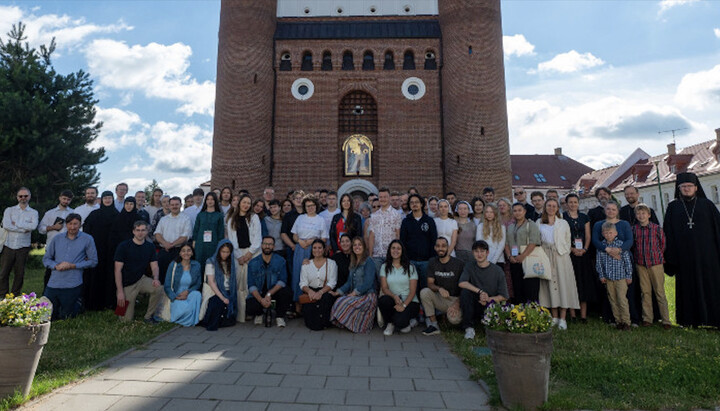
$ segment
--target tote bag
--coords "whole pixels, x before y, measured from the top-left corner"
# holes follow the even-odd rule
[[[524,275],[524,279],[537,278],[544,280],[551,280],[551,268],[549,259],[541,246],[536,246],[530,254],[523,260],[522,264]],[[521,254],[525,250],[527,246],[521,246]]]

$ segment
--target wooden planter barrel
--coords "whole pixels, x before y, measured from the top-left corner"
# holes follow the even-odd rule
[[[27,327],[0,327],[0,376],[0,398],[11,395],[18,389],[26,397],[29,393],[32,383],[43,348],[48,339],[51,323],[48,322],[40,325]]]
[[[486,329],[486,338],[488,346],[492,352],[493,363],[500,394],[503,405],[508,408],[519,407],[526,409],[536,409],[547,401],[552,348],[552,332],[532,334],[513,333]]]

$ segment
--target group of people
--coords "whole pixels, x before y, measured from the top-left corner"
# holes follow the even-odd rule
[[[204,325],[209,331],[247,321],[284,327],[288,319],[300,317],[312,331],[337,326],[358,333],[368,333],[377,321],[387,335],[408,331],[424,321],[424,335],[440,334],[437,317],[444,314],[450,324],[462,326],[466,338],[475,338],[475,322],[490,301],[537,302],[551,310],[554,325],[565,331],[570,317],[586,322],[589,306],[599,308],[601,317],[623,329],[655,323],[656,313],[665,329],[671,326],[664,290],[664,272],[677,276],[677,320],[680,325],[720,327],[720,212],[706,199],[696,176],[687,173],[678,175],[676,200],[669,205],[663,230],[651,208],[639,203],[636,187],[625,187],[626,206],[620,208],[606,187],[595,192],[600,205],[586,214],[579,211],[580,198],[571,192],[561,200],[556,192],[533,192],[528,205],[524,188],[514,188],[515,201],[497,197],[490,186],[469,202],[447,192],[443,199],[421,196],[415,187],[403,195],[384,188],[364,199],[321,189],[312,194],[293,190],[284,200],[276,200],[271,186],[254,202],[248,191],[233,192],[229,187],[205,193],[200,188],[184,199],[168,196],[156,188],[147,204],[142,190],[127,198],[128,188],[124,183],[98,197],[96,188],[87,188],[83,205],[71,210],[72,192],[61,192],[58,207],[48,211],[38,223],[38,213],[29,206],[30,189],[18,189],[18,205],[4,210],[3,225],[8,233],[0,255],[0,294],[19,293],[33,229],[47,235],[45,295],[53,302],[53,318],[68,318],[86,310],[114,309],[123,321],[133,320],[136,297],[142,292],[151,295],[144,318],[148,323],[166,319],[185,326]],[[14,268],[15,277],[10,291],[9,274]]]

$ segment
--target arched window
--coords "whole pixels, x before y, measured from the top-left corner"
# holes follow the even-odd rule
[[[385,70],[394,70],[395,68],[394,55],[392,51],[386,51],[385,56],[385,58],[383,68]]]
[[[374,60],[374,56],[372,52],[367,50],[364,54],[363,58],[363,62],[362,69],[365,70],[374,70],[375,68]]]
[[[279,70],[282,71],[291,71],[292,68],[291,55],[289,52],[285,51],[285,52],[281,53],[280,60]]]
[[[436,55],[434,51],[432,50],[428,50],[425,54],[425,58],[424,69],[427,70],[436,70],[437,68]]]
[[[409,50],[405,52],[404,57],[403,66],[403,70],[415,70],[415,68],[414,53],[410,50]]]
[[[347,70],[351,71],[355,69],[354,68],[353,55],[351,51],[345,51],[343,55],[342,71],[343,70]]]
[[[312,71],[313,69],[313,64],[312,53],[309,51],[305,51],[303,55],[302,63],[301,67],[301,71]]]
[[[330,51],[325,51],[323,54],[321,70],[324,71],[330,71],[333,69],[332,64],[332,56]]]

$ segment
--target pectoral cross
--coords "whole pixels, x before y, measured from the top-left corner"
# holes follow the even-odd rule
[[[693,229],[694,223],[692,220],[693,219],[690,219],[687,224],[689,228],[689,229]]]

